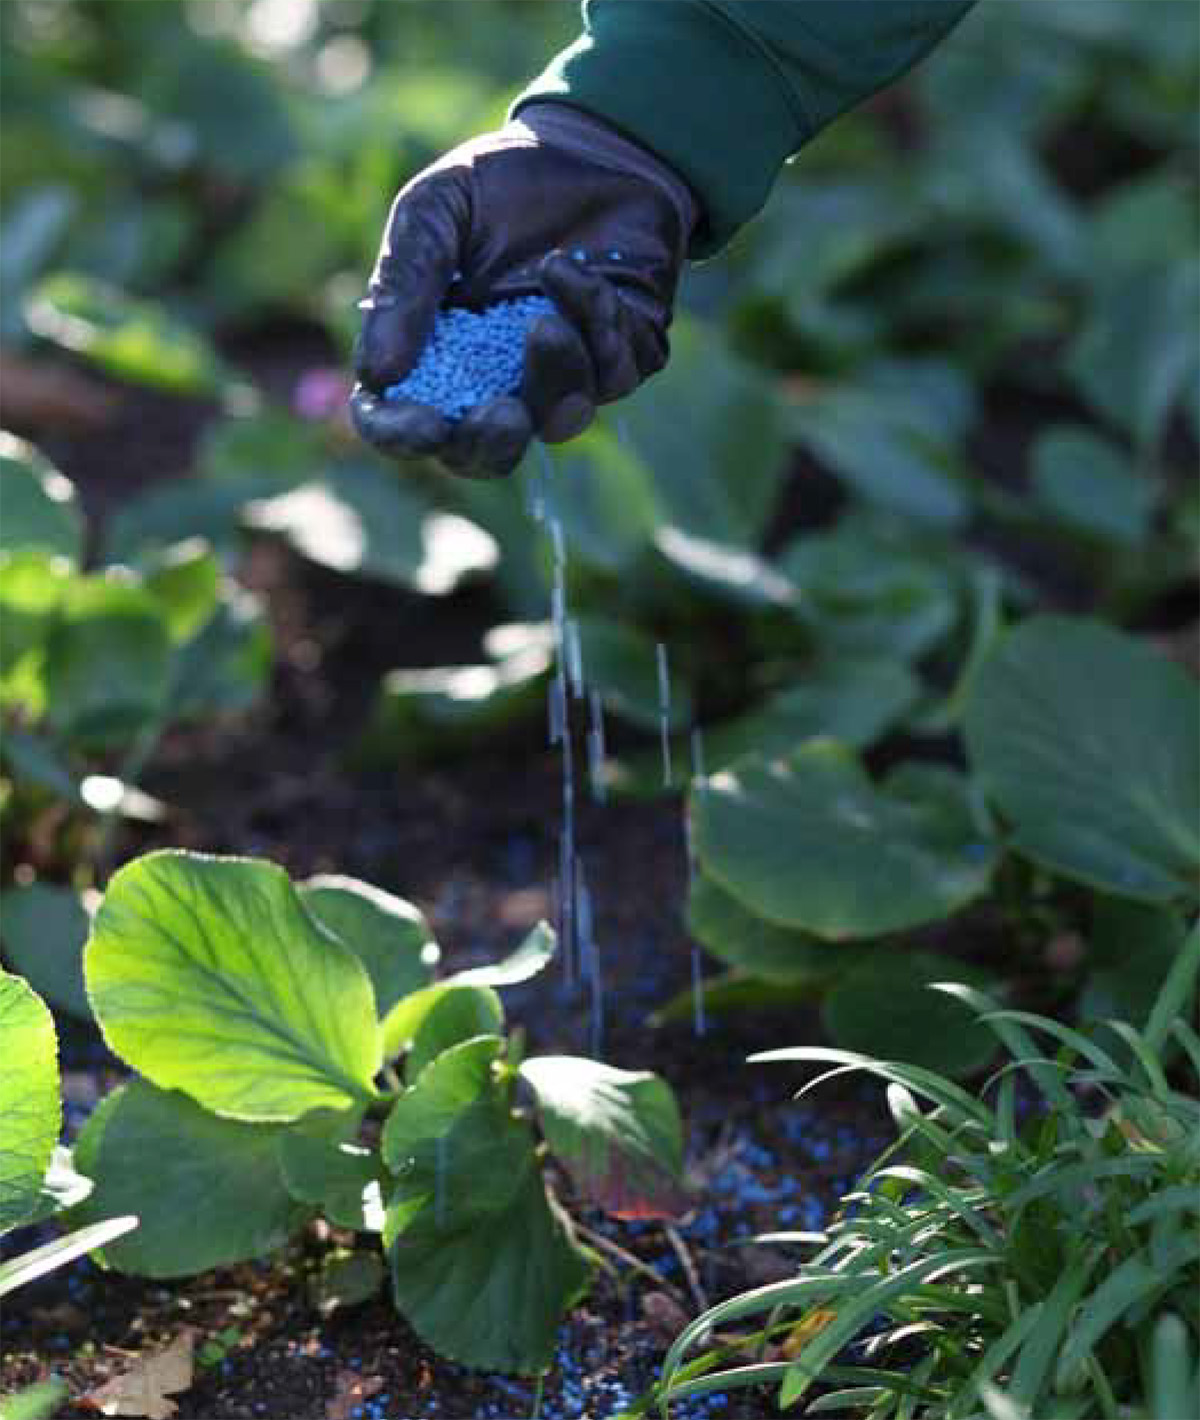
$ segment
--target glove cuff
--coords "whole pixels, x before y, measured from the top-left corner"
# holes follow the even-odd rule
[[[611,125],[583,110],[561,102],[536,100],[519,106],[506,125],[507,133],[526,129],[539,142],[613,170],[641,178],[655,186],[677,211],[683,242],[679,257],[681,261],[701,216],[700,205],[690,186],[667,164],[641,145],[625,136]]]

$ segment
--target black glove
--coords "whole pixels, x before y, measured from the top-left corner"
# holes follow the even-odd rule
[[[674,293],[698,210],[687,186],[661,161],[604,123],[566,105],[541,103],[528,106],[504,128],[461,145],[407,183],[392,206],[367,298],[354,360],[359,381],[350,400],[355,427],[366,440],[395,458],[433,457],[454,473],[474,477],[502,476],[516,467],[534,433],[549,443],[571,439],[592,421],[596,405],[621,398],[665,364]],[[557,309],[533,323],[526,340],[524,376],[519,396],[496,398],[452,422],[430,407],[407,399],[384,400],[382,390],[401,381],[417,361],[443,304],[480,309],[499,300],[543,293]]]

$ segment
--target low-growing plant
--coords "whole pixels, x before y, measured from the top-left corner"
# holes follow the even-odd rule
[[[62,1114],[56,1032],[50,1011],[28,984],[19,977],[0,970],[0,1041],[3,1063],[0,1067],[0,1239],[14,1229],[43,1223],[87,1198],[92,1182],[74,1171],[69,1152],[58,1145]],[[132,1230],[139,1220],[133,1216],[106,1218],[0,1262],[0,1297]]]
[[[76,1212],[82,1220],[116,1209],[138,1213],[141,1228],[103,1251],[104,1262],[119,1270],[160,1278],[186,1275],[273,1251],[318,1213],[340,1227],[382,1235],[396,1307],[430,1346],[467,1365],[530,1373],[549,1365],[559,1320],[586,1288],[590,1259],[550,1185],[546,1163],[553,1156],[581,1196],[619,1217],[668,1217],[683,1207],[681,1125],[673,1094],[662,1079],[573,1056],[524,1057],[519,1034],[506,1038],[498,988],[528,979],[552,960],[555,934],[541,923],[505,961],[434,980],[438,951],[423,916],[410,904],[355,879],[324,876],[297,883],[268,861],[161,851],[136,859],[112,876],[94,919],[84,958],[88,996],[106,1042],[139,1076],[104,1098],[79,1135],[75,1161],[96,1179],[96,1190]]]
[[[264,689],[270,662],[270,635],[257,600],[225,576],[215,552],[199,537],[161,544],[132,559],[84,571],[85,529],[73,486],[36,448],[0,433],[0,493],[5,511],[0,537],[0,617],[5,627],[0,666],[5,828],[14,835],[49,802],[68,806],[88,818],[122,813],[152,818],[155,805],[133,786],[163,732],[172,724],[249,708]],[[71,857],[85,851],[87,833],[71,836]]]
[[[994,892],[1002,869],[1020,876],[1020,908],[1028,910],[1033,880],[1092,890],[1078,985],[1083,1011],[1141,1021],[1184,936],[1184,917],[1200,891],[1200,690],[1183,668],[1133,638],[1090,620],[1043,615],[1000,635],[972,671],[960,699],[968,771],[905,762],[874,783],[844,744],[809,742],[781,756],[747,754],[727,770],[693,781],[688,807],[696,860],[687,912],[692,935],[732,970],[712,988],[713,1009],[747,982],[760,978],[822,1002],[824,1022],[835,1045],[880,1051],[950,1073],[968,1073],[985,1065],[992,1046],[960,1002],[930,996],[923,983],[957,971],[975,987],[989,984],[978,969],[910,950],[902,935],[952,915]]]
[[[760,1240],[818,1246],[795,1278],[756,1289],[711,1308],[684,1330],[668,1352],[657,1396],[666,1415],[672,1398],[778,1381],[781,1408],[805,1401],[805,1412],[929,1420],[1153,1420],[1196,1414],[1200,1394],[1200,1101],[1169,1078],[1163,1062],[1169,1041],[1184,1051],[1191,1092],[1200,1073],[1200,1038],[1188,1020],[1200,959],[1199,928],[1176,958],[1142,1031],[1116,1020],[1108,1028],[1127,1048],[1124,1058],[1109,1052],[1108,1037],[1021,1011],[997,1009],[988,996],[957,984],[938,988],[970,1006],[1011,1057],[976,1097],[931,1070],[814,1046],[762,1052],[751,1061],[822,1063],[832,1067],[799,1093],[849,1071],[883,1079],[900,1138],[863,1176],[824,1235],[776,1233]],[[687,1359],[713,1333],[766,1314],[764,1327]],[[727,1369],[731,1354],[757,1351],[763,1360]]]

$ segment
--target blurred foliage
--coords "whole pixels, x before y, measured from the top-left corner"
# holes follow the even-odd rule
[[[694,752],[710,774],[738,762],[734,782],[773,783],[754,756],[787,764],[775,788],[820,772],[825,797],[791,805],[846,873],[789,873],[784,913],[753,886],[766,861],[733,826],[734,867],[719,844],[692,914],[696,936],[733,971],[728,1000],[758,977],[830,984],[812,924],[855,939],[927,921],[987,891],[1017,925],[1051,926],[1032,874],[1008,903],[1008,865],[989,886],[984,864],[950,860],[970,844],[959,794],[904,760],[954,757],[965,706],[1008,624],[1036,610],[1082,611],[1119,626],[1178,625],[1194,600],[1200,364],[1196,101],[1200,85],[1200,11],[1185,1],[1098,0],[1023,0],[981,5],[908,82],[833,125],[788,166],[766,210],[720,258],[688,274],[668,369],[564,450],[536,450],[507,484],[469,484],[384,466],[338,431],[271,402],[227,364],[240,333],[308,329],[344,364],[380,227],[395,188],[454,143],[500,120],[512,95],[576,29],[575,7],[530,0],[212,0],[5,0],[0,11],[5,80],[0,100],[0,339],[88,364],[120,379],[219,402],[191,471],[127,497],[83,545],[74,506],[30,451],[25,474],[4,468],[7,517],[15,485],[52,491],[17,508],[39,546],[5,548],[0,587],[10,613],[0,688],[18,733],[5,748],[11,774],[76,783],[37,736],[49,731],[88,753],[122,739],[172,673],[177,715],[244,706],[264,673],[265,647],[229,653],[252,661],[214,687],[214,643],[247,647],[251,617],[230,589],[246,537],[276,536],[321,567],[434,596],[480,580],[491,586],[493,633],[477,666],[398,668],[382,682],[358,755],[367,762],[419,760],[537,723],[548,683],[554,522],[566,536],[565,594],[600,706],[625,724],[609,741],[601,778],[608,792],[661,793],[653,643],[670,645],[675,786]],[[931,843],[925,896],[889,917],[875,873],[887,836],[836,843],[845,780],[906,853],[912,822]],[[87,628],[99,605],[126,674],[78,675],[70,655],[99,645]],[[47,709],[41,646],[52,622],[70,696]],[[1020,841],[1060,844],[1051,795]],[[1061,687],[1066,746],[1094,691]],[[1074,842],[1039,859],[1076,879],[1085,855]],[[136,699],[112,721],[105,683]],[[1121,741],[1131,795],[1141,749]],[[1114,703],[1124,671],[1103,662]]]

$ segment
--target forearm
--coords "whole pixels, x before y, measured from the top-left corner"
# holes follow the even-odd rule
[[[671,165],[692,187],[704,215],[692,242],[693,257],[716,251],[762,207],[783,163],[835,118],[904,73],[939,42],[976,0],[587,0],[584,34],[521,95],[514,107],[547,100],[571,104],[608,121]]]

